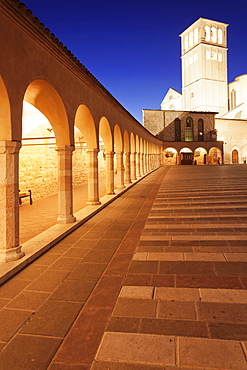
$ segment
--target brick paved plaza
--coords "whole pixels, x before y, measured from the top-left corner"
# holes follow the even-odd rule
[[[158,169],[136,184],[120,197],[0,287],[0,369],[99,370],[246,370],[247,338],[247,165],[222,165],[216,166],[169,166]],[[32,220],[34,226],[37,222],[34,214]]]

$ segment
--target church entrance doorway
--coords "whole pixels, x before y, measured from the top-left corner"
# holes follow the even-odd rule
[[[235,148],[232,152],[232,164],[238,164],[239,163],[239,159],[238,152]]]

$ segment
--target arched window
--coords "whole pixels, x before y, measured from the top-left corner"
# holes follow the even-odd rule
[[[201,119],[198,119],[198,141],[204,141],[204,123],[203,119],[199,118]]]
[[[185,51],[188,50],[188,36],[185,36],[184,47]]]
[[[175,121],[175,141],[181,141],[181,120],[178,118],[176,118]]]
[[[221,28],[219,28],[218,31],[218,42],[219,44],[223,44],[223,33]]]
[[[194,140],[193,129],[193,121],[191,117],[189,117],[186,119],[185,134],[185,141],[192,141]]]
[[[216,43],[217,39],[217,32],[215,31],[217,31],[215,27],[212,27],[211,30],[211,41],[214,43]]]
[[[210,41],[210,27],[209,26],[205,26],[205,39],[206,41]]]
[[[199,39],[198,34],[198,28],[195,28],[194,31],[194,42],[195,44],[198,43]]]

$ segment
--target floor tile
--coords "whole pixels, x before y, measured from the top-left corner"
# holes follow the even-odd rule
[[[159,301],[158,303],[157,310],[157,314],[158,318],[174,319],[185,320],[190,320],[188,319],[195,320],[196,318],[196,313],[195,306],[194,302],[182,301]]]
[[[91,293],[95,285],[95,281],[90,281],[70,280],[65,280],[64,282],[60,284],[56,290],[51,294],[50,299],[55,300],[75,301],[76,302],[85,302]]]
[[[37,369],[44,370],[48,368],[48,366],[61,343],[61,339],[55,338],[34,336],[24,335],[16,335],[13,339],[3,350],[0,357],[0,368],[5,369],[20,369],[20,365],[24,369]]]
[[[206,302],[196,302],[197,309],[199,320],[204,320],[214,322],[214,321],[218,322],[239,323],[247,323],[247,305],[243,304],[226,303]]]
[[[175,365],[174,344],[174,337],[167,337],[152,335],[148,335],[129,333],[113,333],[107,332],[104,336],[98,352],[96,358],[98,360],[124,361],[129,362],[145,363],[146,364]]]
[[[167,300],[188,301],[195,301],[199,300],[200,296],[199,295],[199,290],[194,288],[183,288],[163,287],[156,287],[155,290],[154,295],[154,299],[161,300]]]
[[[44,301],[44,300],[48,298],[49,294],[49,293],[30,291],[23,291],[13,299],[7,306],[7,308],[12,308],[24,310],[36,311],[41,305]]]
[[[154,317],[155,315],[157,302],[154,300],[148,299],[137,299],[119,298],[113,312],[114,317],[115,316],[146,317]]]
[[[21,329],[20,332],[24,334],[43,335],[47,336],[60,337],[64,337],[74,321],[82,307],[82,303],[73,302],[55,301],[51,301],[47,300],[40,308]]]
[[[239,342],[231,341],[227,341],[210,339],[192,338],[179,338],[179,365],[188,366],[209,367],[217,369],[236,370],[246,370],[246,363],[242,349]],[[226,357],[226,353],[228,354]]]

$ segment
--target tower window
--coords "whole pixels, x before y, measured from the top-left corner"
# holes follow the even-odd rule
[[[205,26],[205,39],[206,41],[210,41],[210,27],[209,26]]]
[[[184,47],[185,51],[188,50],[188,36],[185,36]]]
[[[199,118],[201,119],[198,119],[198,141],[204,141],[204,123],[203,119]]]
[[[176,118],[175,121],[175,141],[181,141],[181,120],[178,118]]]
[[[219,44],[223,44],[223,34],[222,29],[219,28],[218,31],[218,42]]]
[[[217,39],[217,36],[216,29],[217,28],[213,27],[211,29],[211,41],[214,43],[216,43]]]
[[[199,40],[198,35],[198,28],[195,28],[194,33],[194,42],[195,44],[198,43]]]
[[[191,117],[189,117],[186,119],[185,132],[185,141],[192,141],[194,140],[193,127],[193,121]]]
[[[193,46],[193,32],[190,32],[189,35],[189,46]]]

